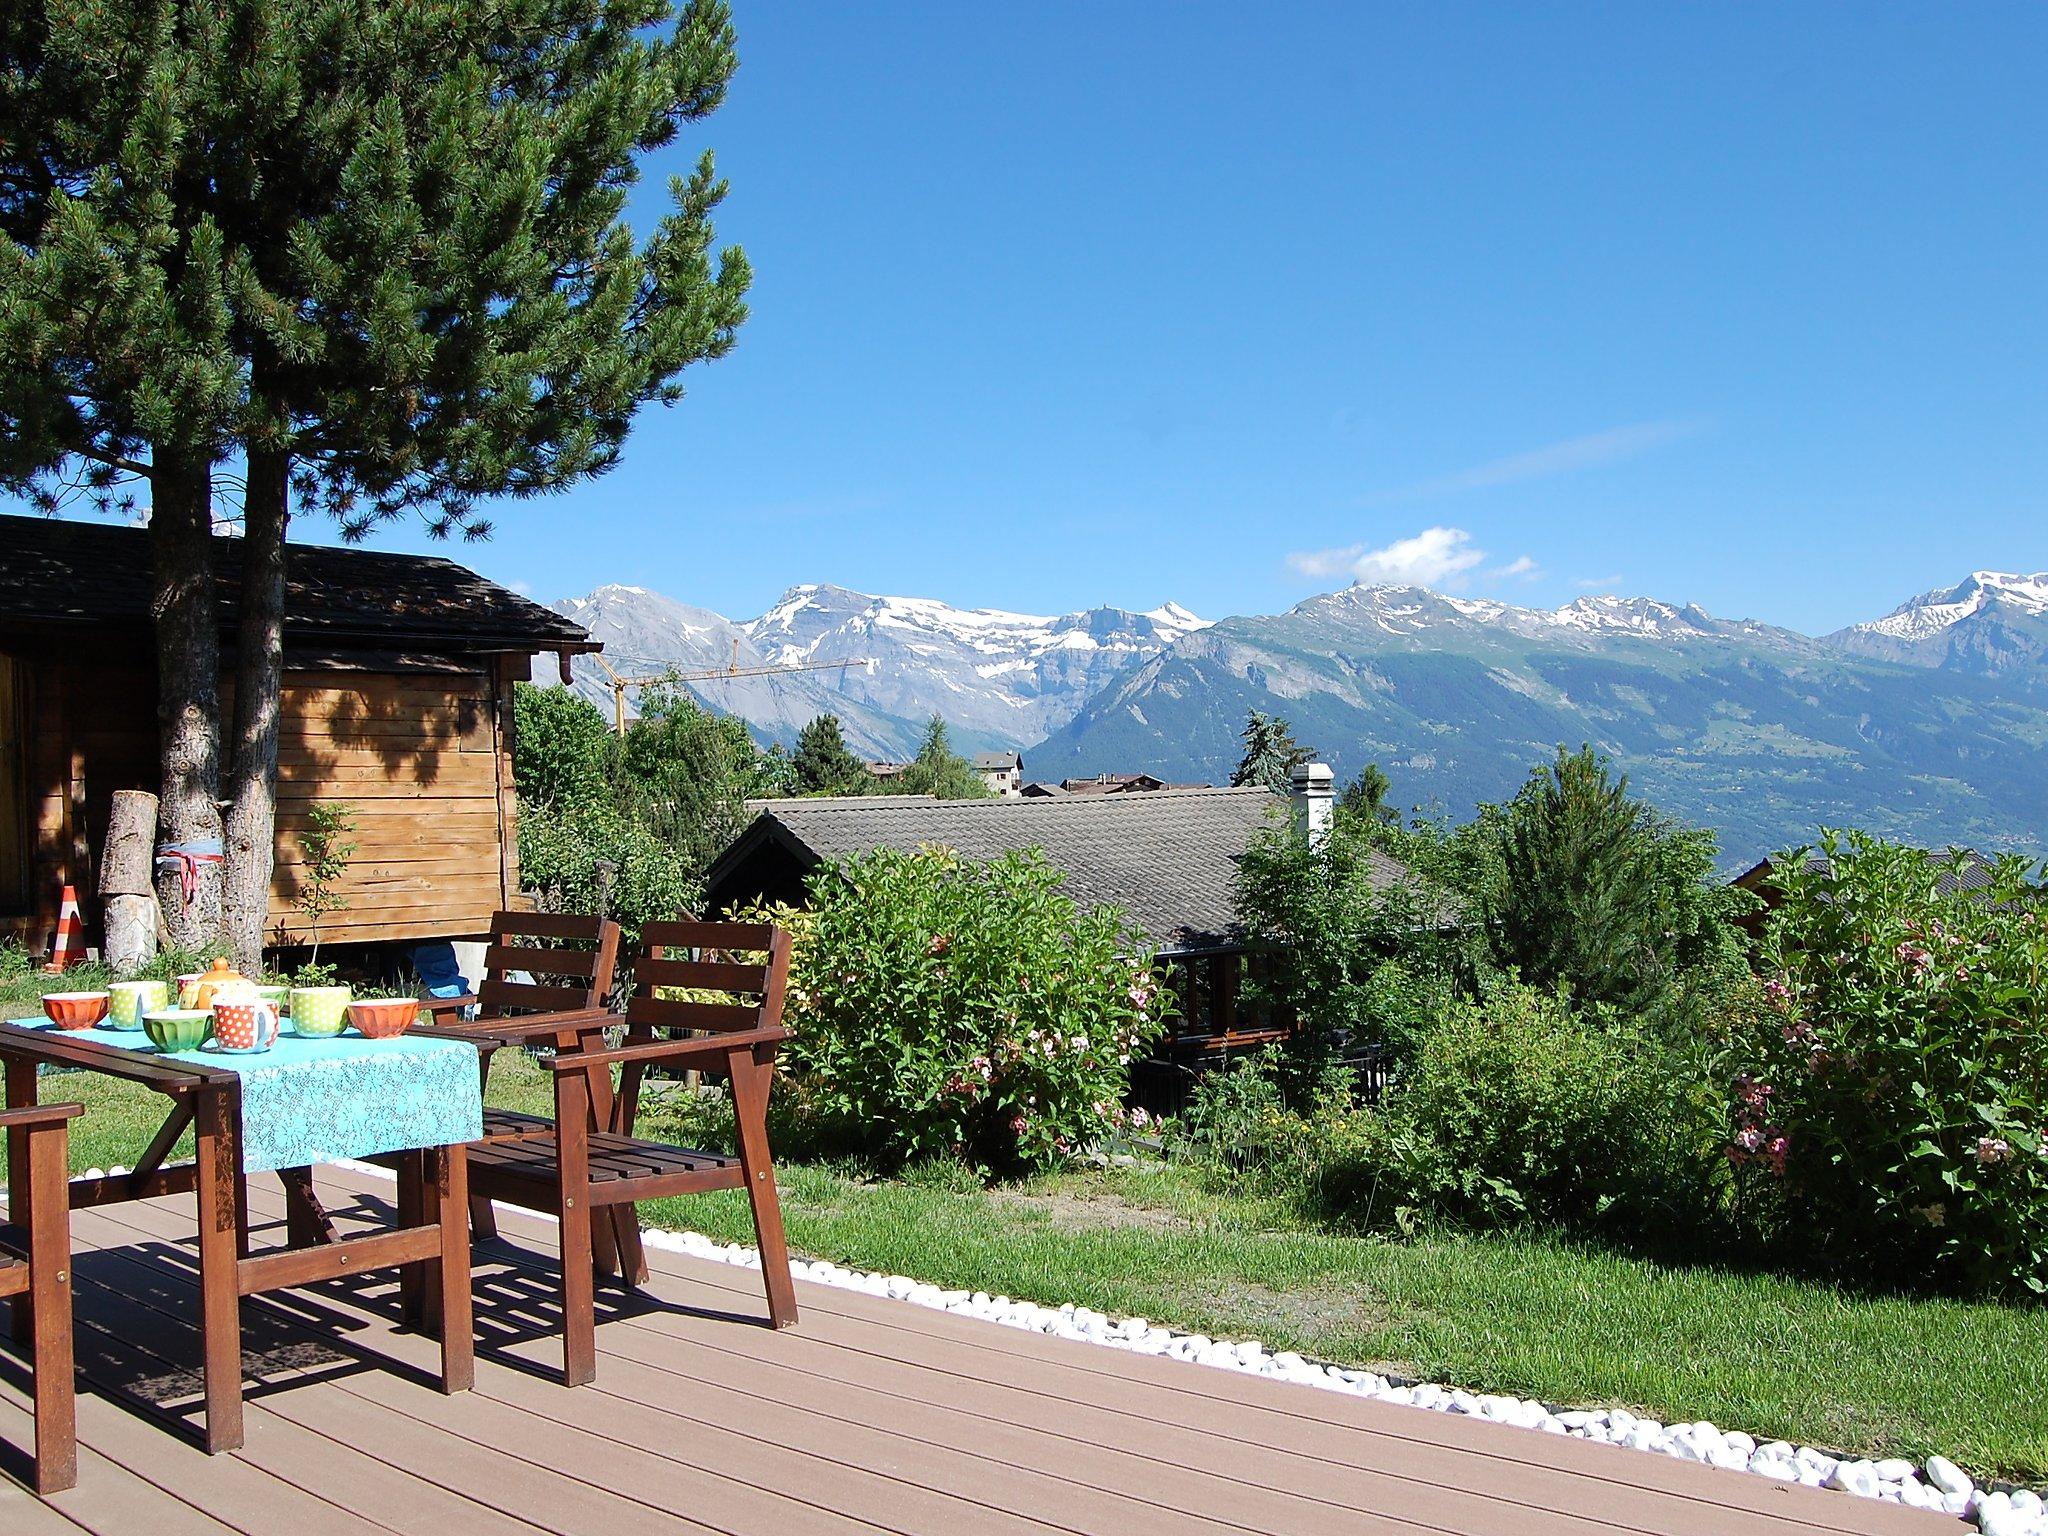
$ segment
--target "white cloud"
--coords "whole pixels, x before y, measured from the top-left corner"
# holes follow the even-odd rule
[[[1626,580],[1624,575],[1617,573],[1608,576],[1578,579],[1573,583],[1578,589],[1590,591],[1612,591],[1623,585]]]
[[[1456,587],[1463,584],[1469,572],[1486,560],[1485,551],[1473,545],[1470,533],[1456,528],[1432,527],[1374,550],[1361,544],[1289,555],[1287,564],[1300,575],[1318,580],[1347,574],[1359,582]]]
[[[532,583],[521,579],[515,579],[506,583],[510,590],[520,595],[532,599],[535,595],[536,589]]]
[[[1493,580],[1520,579],[1527,581],[1537,580],[1543,573],[1534,557],[1524,554],[1501,566],[1493,568],[1485,573],[1486,577]]]

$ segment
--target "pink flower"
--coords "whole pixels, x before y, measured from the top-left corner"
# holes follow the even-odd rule
[[[1737,1134],[1735,1141],[1745,1152],[1755,1152],[1762,1146],[1763,1138],[1761,1130],[1754,1126],[1745,1126]]]
[[[1764,982],[1763,990],[1767,998],[1775,1004],[1782,1004],[1789,1001],[1791,995],[1790,988],[1781,980],[1773,978]]]
[[[1020,1137],[1024,1134],[1028,1127],[1029,1121],[1027,1116],[1020,1112],[1012,1115],[1008,1123],[1010,1129],[1013,1135]]]
[[[1151,1118],[1146,1110],[1141,1107],[1133,1107],[1129,1113],[1129,1121],[1132,1126],[1138,1128],[1143,1128],[1150,1123]]]
[[[1987,1166],[2005,1162],[2010,1158],[2012,1149],[2009,1143],[2002,1138],[1990,1137],[1982,1137],[1977,1142],[1975,1154],[1979,1163]]]
[[[1912,967],[1916,974],[1925,971],[1931,963],[1931,955],[1927,950],[1908,942],[1902,942],[1895,950],[1895,957]]]
[[[936,934],[931,937],[927,947],[927,953],[932,956],[939,956],[945,954],[950,946],[950,936],[943,934]]]

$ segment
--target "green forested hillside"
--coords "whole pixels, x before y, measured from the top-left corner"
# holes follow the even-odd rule
[[[1845,656],[1823,643],[1763,625],[1727,623],[1660,605],[1583,605],[1583,622],[1532,621],[1526,610],[1357,588],[1306,602],[1286,615],[1225,620],[1122,675],[1028,757],[1032,778],[1143,768],[1176,779],[1223,781],[1238,758],[1236,736],[1248,708],[1278,711],[1343,777],[1376,760],[1391,774],[1395,801],[1464,815],[1478,802],[1506,797],[1530,767],[1560,744],[1591,743],[1612,755],[1641,791],[1667,812],[1718,830],[1729,864],[1811,838],[1818,825],[1853,825],[1939,847],[1953,842],[2026,851],[2048,848],[2048,702],[2016,681]]]

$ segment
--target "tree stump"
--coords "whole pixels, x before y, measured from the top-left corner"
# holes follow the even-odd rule
[[[102,902],[105,960],[119,975],[131,974],[156,955],[160,922],[155,893],[154,864],[158,803],[156,795],[140,790],[119,790],[113,794],[109,823],[100,861],[98,887]]]

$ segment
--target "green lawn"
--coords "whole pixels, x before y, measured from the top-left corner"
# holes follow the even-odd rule
[[[1167,1164],[1069,1173],[989,1190],[944,1173],[882,1182],[827,1166],[793,1165],[781,1171],[792,1245],[809,1256],[1054,1304],[1071,1299],[1107,1311],[1427,1379],[1576,1405],[1620,1404],[1667,1421],[1706,1418],[1724,1427],[1873,1455],[1946,1452],[1978,1475],[2048,1480],[2048,1310],[1906,1298],[1864,1299],[1805,1282],[1704,1268],[1673,1268],[1534,1238],[1482,1237],[1387,1241],[1321,1232],[1280,1206],[1214,1190],[1197,1170]],[[78,1168],[131,1162],[159,1121],[161,1099],[100,1078],[48,1078],[43,1096],[85,1100],[72,1151]],[[645,1208],[649,1222],[747,1242],[751,1227],[739,1196],[663,1200]],[[543,1074],[522,1056],[506,1053],[494,1078],[494,1098],[538,1108],[548,1097]]]

